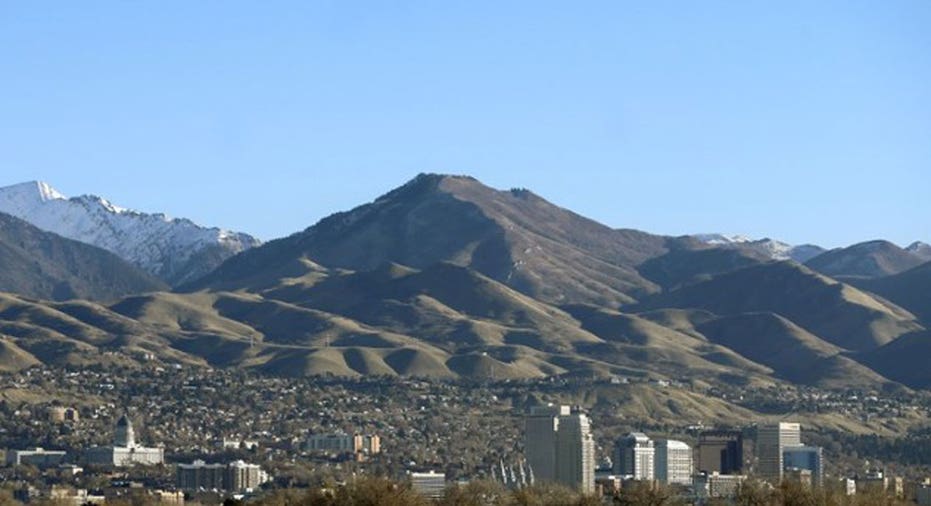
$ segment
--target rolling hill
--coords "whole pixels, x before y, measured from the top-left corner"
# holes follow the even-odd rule
[[[879,240],[874,240],[828,251],[809,260],[805,264],[810,268],[820,273],[841,279],[848,278],[877,278],[899,273],[917,266],[925,261],[918,250],[913,252],[899,247],[889,241]]]
[[[722,316],[731,316],[745,313],[770,312],[787,318],[805,330],[845,350],[858,351],[874,349],[902,335],[922,328],[911,313],[897,306],[815,272],[794,262],[774,262],[745,268],[718,275],[707,281],[679,288],[653,297],[636,306],[638,310],[668,308],[703,309]]]
[[[526,190],[498,191],[464,176],[421,175],[370,203],[329,217],[303,231],[240,253],[200,280],[171,292],[142,287],[97,300],[49,301],[46,293],[0,295],[0,369],[35,363],[80,365],[97,362],[139,366],[150,362],[245,368],[273,375],[400,375],[439,378],[533,378],[557,375],[678,379],[706,383],[740,378],[757,383],[785,382],[831,387],[879,387],[898,381],[911,386],[925,386],[923,374],[894,372],[888,365],[899,350],[922,349],[925,329],[920,301],[897,295],[922,277],[921,267],[892,277],[867,280],[876,287],[859,289],[792,261],[773,261],[771,253],[754,248],[716,246],[690,237],[672,238],[631,230],[615,230],[556,206]]]

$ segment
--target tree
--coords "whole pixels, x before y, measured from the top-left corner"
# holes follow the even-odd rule
[[[644,483],[640,482],[626,487],[620,490],[613,499],[613,505],[618,506],[676,506],[684,504],[682,500],[668,487],[656,484]]]

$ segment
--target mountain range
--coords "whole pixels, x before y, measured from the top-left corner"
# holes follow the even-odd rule
[[[901,248],[881,240],[829,251],[810,245],[794,247],[768,239],[758,241],[709,235],[670,237],[627,229],[614,229],[554,205],[526,189],[495,190],[470,177],[423,174],[374,201],[328,217],[302,231],[261,245],[243,239],[241,250],[201,276],[192,274],[154,280],[130,254],[121,259],[98,248],[94,250],[153,284],[130,285],[103,296],[33,289],[1,279],[0,314],[0,368],[17,368],[30,363],[79,364],[104,360],[135,365],[149,360],[252,369],[272,374],[401,375],[472,378],[525,378],[564,374],[687,379],[697,381],[785,382],[834,387],[931,387],[931,375],[915,354],[931,349],[931,308],[927,304],[931,267],[920,246]],[[50,193],[45,201],[72,202]],[[39,194],[50,192],[45,185],[35,185]],[[109,217],[129,214],[116,208]],[[35,248],[22,242],[20,253]]]
[[[46,183],[34,181],[0,188],[0,212],[22,219],[43,230],[108,250],[172,286],[192,281],[208,273],[229,257],[259,244],[258,240],[246,234],[199,226],[187,219],[173,219],[163,214],[150,214],[133,211],[117,206],[98,196],[88,195],[71,198],[66,197]]]

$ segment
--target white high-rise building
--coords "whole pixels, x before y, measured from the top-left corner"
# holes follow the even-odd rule
[[[692,448],[684,442],[675,440],[658,440],[655,445],[655,455],[654,459],[655,467],[654,475],[657,480],[663,483],[689,485],[692,479],[693,469],[693,463]]]
[[[557,482],[587,493],[594,492],[594,469],[595,465],[594,446],[589,419],[584,413],[574,412],[567,406],[547,406],[532,407],[525,419],[524,452],[534,483]]]
[[[595,462],[594,443],[591,433],[590,420],[584,413],[576,413],[559,416],[556,440],[556,472],[555,481],[585,493],[594,493],[595,478],[594,473]]]
[[[782,422],[775,424],[758,426],[756,453],[759,459],[758,472],[759,477],[775,485],[780,484],[783,478],[784,464],[784,450],[788,447],[795,447],[802,446],[800,424]]]
[[[628,476],[635,480],[649,481],[655,479],[654,443],[644,433],[634,432],[619,439],[616,444],[614,455],[614,472],[619,475]]]

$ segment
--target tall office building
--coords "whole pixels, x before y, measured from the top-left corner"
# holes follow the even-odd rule
[[[823,452],[821,447],[804,446],[788,447],[783,450],[783,470],[806,470],[811,472],[811,480],[813,485],[819,487],[823,486]]]
[[[547,406],[532,407],[525,419],[524,452],[534,483],[558,482],[584,492],[592,492],[594,488],[594,469],[595,465],[594,446],[589,419],[584,413],[570,411],[569,406]]]
[[[615,474],[630,476],[636,480],[653,480],[655,467],[653,442],[644,433],[634,432],[619,439],[616,444],[614,455],[614,470]]]
[[[697,469],[709,474],[718,473],[722,475],[741,474],[743,470],[743,439],[741,431],[731,430],[712,430],[699,433]]]
[[[555,481],[584,493],[593,493],[595,484],[594,470],[595,464],[594,443],[591,433],[590,420],[585,414],[578,412],[559,416],[556,435],[555,462]]]
[[[693,458],[691,446],[681,441],[673,440],[659,440],[654,445],[655,454],[654,459],[655,469],[654,473],[655,479],[663,483],[689,485],[692,479],[693,469]]]
[[[776,485],[782,482],[784,467],[784,452],[786,448],[802,446],[800,435],[800,423],[781,423],[759,426],[757,435],[756,452],[759,461],[758,472],[760,478]]]
[[[569,406],[561,406],[547,405],[532,407],[525,419],[524,444],[524,455],[529,466],[535,483],[550,482],[555,481],[556,475],[556,435],[559,417],[571,415]]]

